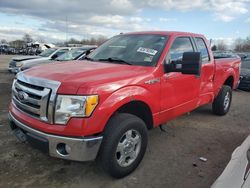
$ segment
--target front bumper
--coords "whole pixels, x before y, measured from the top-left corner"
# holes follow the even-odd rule
[[[240,82],[238,88],[239,89],[246,90],[250,91],[250,79],[248,76],[247,78],[242,76],[241,75]]]
[[[94,137],[85,137],[79,138],[59,136],[45,133],[32,128],[26,125],[19,121],[10,113],[9,116],[10,125],[13,131],[19,133],[17,134],[22,134],[21,137],[24,138],[22,141],[27,141],[37,148],[48,152],[50,156],[69,160],[80,161],[89,161],[95,159],[99,150],[102,140],[102,136]],[[20,135],[16,135],[20,140]]]
[[[238,88],[238,89],[247,90],[249,91],[250,89],[250,80],[241,80],[239,85]]]

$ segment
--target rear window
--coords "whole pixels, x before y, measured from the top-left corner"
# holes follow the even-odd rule
[[[202,60],[203,63],[205,63],[209,61],[210,60],[208,51],[205,43],[203,39],[201,38],[195,38],[196,44],[199,52],[201,52]]]

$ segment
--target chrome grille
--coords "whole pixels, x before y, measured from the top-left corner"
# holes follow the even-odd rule
[[[46,79],[27,75],[23,72],[19,72],[16,77],[13,83],[12,90],[12,103],[21,111],[33,117],[51,124],[55,123],[54,122],[54,114],[55,102],[57,94],[57,91],[61,84],[59,81],[50,80]],[[19,98],[18,96],[19,93]]]
[[[42,120],[43,121],[48,121],[48,105],[51,92],[51,89],[39,86],[38,86],[28,83],[22,81],[17,79],[18,80],[14,80],[12,88],[13,95],[12,96],[13,102],[19,110],[20,110],[31,116]]]

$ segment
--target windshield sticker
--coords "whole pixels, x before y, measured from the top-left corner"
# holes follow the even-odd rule
[[[142,47],[138,48],[137,52],[145,53],[150,55],[154,55],[152,56],[157,55],[155,54],[159,51],[153,49],[145,48]]]
[[[152,62],[153,58],[153,56],[147,56],[144,58],[144,62]]]

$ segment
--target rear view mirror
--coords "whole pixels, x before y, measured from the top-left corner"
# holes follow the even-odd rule
[[[176,72],[180,72],[183,74],[200,75],[201,65],[201,53],[199,52],[185,52],[184,54],[183,52],[183,57],[181,61],[174,61],[169,64],[164,64],[164,67],[165,73]]]

